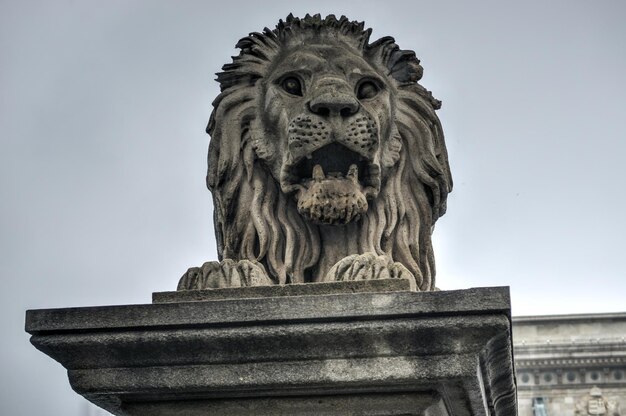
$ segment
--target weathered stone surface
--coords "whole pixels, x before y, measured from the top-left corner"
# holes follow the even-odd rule
[[[322,295],[306,295],[87,308],[27,311],[27,331],[33,334],[31,343],[66,367],[72,387],[79,393],[115,414],[134,415],[266,414],[271,415],[304,414],[339,415],[515,415],[515,400],[510,339],[509,299],[506,287],[445,292],[346,293]]]
[[[409,291],[412,283],[409,279],[396,278],[385,279],[329,282],[283,285],[259,286],[253,286],[234,288],[222,288],[199,290],[183,290],[167,292],[154,292],[152,298],[154,303],[165,303],[214,300],[221,299],[271,297],[285,296],[318,295],[346,293],[380,292]]]
[[[446,212],[446,198],[453,187],[441,125],[435,112],[441,105],[419,82],[423,70],[413,51],[401,50],[389,36],[370,43],[371,30],[346,18],[307,16],[301,19],[290,16],[274,29],[252,34],[237,43],[241,53],[217,75],[222,92],[215,100],[207,131],[211,136],[208,158],[207,184],[213,195],[215,227],[220,260],[189,269],[180,280],[178,290],[401,277],[411,279],[418,290],[426,291],[435,289],[435,272],[431,235],[436,220]]]
[[[264,415],[279,416],[333,416],[337,415],[350,416],[362,415],[377,416],[423,416],[448,415],[442,399],[434,393],[428,394],[414,393],[410,394],[394,393],[387,394],[359,394],[344,396],[293,397],[250,399],[242,398],[226,400],[200,401],[188,401],[153,404],[139,403],[128,404],[125,408],[128,414],[135,415],[168,416],[176,415],[185,416],[204,416],[209,415],[236,416]]]

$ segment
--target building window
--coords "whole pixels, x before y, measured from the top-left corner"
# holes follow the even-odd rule
[[[533,404],[533,415],[536,416],[546,416],[548,415],[547,411],[543,397],[535,397],[532,402]]]

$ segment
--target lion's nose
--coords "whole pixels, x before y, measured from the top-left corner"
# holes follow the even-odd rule
[[[314,113],[323,116],[327,116],[331,115],[344,117],[348,117],[358,112],[360,105],[356,97],[349,94],[336,92],[332,91],[328,91],[312,99],[309,104],[310,110]]]

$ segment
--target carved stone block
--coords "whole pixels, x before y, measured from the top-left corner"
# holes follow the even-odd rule
[[[303,285],[298,296],[276,296],[272,293],[255,293],[256,297],[176,302],[136,305],[28,311],[26,328],[34,345],[66,367],[71,385],[79,394],[116,415],[400,415],[509,416],[517,414],[510,343],[510,325],[508,288],[495,288],[440,292],[414,292],[406,290],[383,292],[374,284],[368,293],[366,281],[357,293],[318,294],[317,284]]]

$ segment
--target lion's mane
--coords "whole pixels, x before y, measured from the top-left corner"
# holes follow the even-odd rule
[[[370,252],[388,256],[407,267],[414,274],[419,290],[433,290],[435,280],[435,269],[431,235],[435,221],[445,213],[447,195],[453,188],[441,124],[434,111],[441,106],[430,92],[417,83],[423,72],[414,52],[399,49],[392,37],[384,37],[369,44],[371,29],[364,29],[364,23],[350,21],[346,18],[307,16],[302,19],[290,15],[273,30],[265,28],[262,33],[253,33],[237,42],[241,53],[217,75],[222,91],[213,103],[214,109],[206,130],[211,136],[208,157],[207,187],[212,191],[214,203],[214,219],[220,259],[253,259],[263,264],[272,278],[279,284],[308,282],[311,278],[309,270],[322,263],[318,226],[303,219],[298,213],[294,199],[283,193],[276,179],[271,174],[263,162],[279,155],[258,154],[255,140],[268,140],[264,137],[252,137],[250,125],[261,116],[258,99],[261,93],[259,85],[274,61],[289,44],[329,34],[351,46],[367,61],[387,69],[386,77],[395,84],[395,124],[401,140],[398,159],[388,174],[377,197],[369,203],[369,210],[355,224],[348,224],[358,236],[354,254]]]

